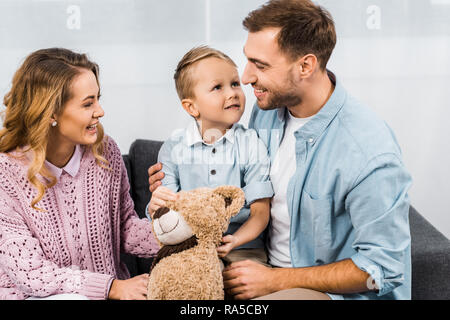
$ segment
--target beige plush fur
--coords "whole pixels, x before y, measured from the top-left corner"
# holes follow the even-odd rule
[[[178,200],[168,202],[166,207],[179,213],[191,228],[197,240],[197,244],[192,248],[164,257],[155,265],[151,271],[148,286],[148,293],[147,298],[151,300],[203,300],[212,299],[219,300],[224,298],[223,280],[216,248],[220,244],[222,237],[228,226],[230,218],[238,213],[244,204],[245,199],[244,192],[239,188],[231,186],[222,186],[215,189],[201,188],[186,192],[180,191]]]

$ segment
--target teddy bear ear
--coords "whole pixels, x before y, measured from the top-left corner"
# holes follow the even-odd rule
[[[245,196],[244,192],[240,188],[233,186],[221,186],[214,189],[214,193],[216,193],[223,197],[225,202],[225,207],[229,217],[230,218],[238,213],[244,204],[245,200]]]

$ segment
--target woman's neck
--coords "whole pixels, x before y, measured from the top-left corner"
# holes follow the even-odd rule
[[[49,141],[46,152],[46,160],[48,161],[57,167],[60,168],[64,167],[70,160],[74,153],[76,145],[69,143],[62,143],[56,144]]]

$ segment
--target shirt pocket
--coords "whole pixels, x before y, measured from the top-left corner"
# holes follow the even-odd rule
[[[312,225],[310,226],[313,232],[313,236],[315,247],[319,247],[330,246],[332,242],[332,233],[331,222],[333,214],[333,199],[331,196],[315,197],[311,196],[307,191],[303,191],[300,215],[302,219],[309,221]]]

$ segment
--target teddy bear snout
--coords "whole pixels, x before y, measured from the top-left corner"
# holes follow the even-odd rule
[[[163,215],[158,219],[159,223],[160,226],[163,233],[167,233],[175,229],[177,226],[179,222],[179,215],[175,214],[175,212],[173,211],[169,211]]]
[[[161,243],[171,245],[177,244],[187,239],[193,235],[192,230],[183,218],[179,213],[173,210],[170,210],[161,216],[153,221],[154,230],[158,239],[159,239]]]

